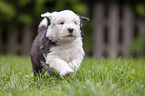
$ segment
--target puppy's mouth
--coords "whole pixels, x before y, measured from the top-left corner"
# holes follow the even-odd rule
[[[71,34],[70,34],[65,37],[75,37]]]
[[[76,38],[76,36],[72,34],[68,34],[70,35],[66,35],[61,38],[68,40],[72,40]]]
[[[68,34],[64,36],[64,38],[67,37],[76,37],[76,36],[72,34]]]

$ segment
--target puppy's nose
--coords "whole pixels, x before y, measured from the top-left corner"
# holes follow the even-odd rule
[[[69,33],[73,33],[73,28],[68,28]]]

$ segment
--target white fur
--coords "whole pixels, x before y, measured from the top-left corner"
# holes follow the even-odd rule
[[[46,59],[46,63],[49,64],[49,67],[56,70],[61,76],[69,74],[72,74],[76,72],[80,66],[81,63],[84,57],[84,51],[82,47],[82,40],[80,26],[80,21],[79,16],[78,16],[73,12],[69,10],[65,10],[63,11],[50,13],[48,12],[44,14],[40,15],[43,17],[46,17],[50,19],[51,23],[47,30],[46,37],[48,37],[50,39],[58,42],[58,45],[53,47],[50,49],[50,53],[47,54]],[[73,30],[72,36],[69,36],[70,34],[68,30],[70,28],[74,29]]]
[[[43,25],[46,26],[48,25],[48,22],[46,18],[45,18],[40,22],[39,27]]]

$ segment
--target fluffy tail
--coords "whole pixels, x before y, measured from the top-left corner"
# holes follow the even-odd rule
[[[48,23],[47,18],[44,18],[40,23],[38,27],[38,33],[43,32],[41,31],[46,31],[47,29],[47,27]]]

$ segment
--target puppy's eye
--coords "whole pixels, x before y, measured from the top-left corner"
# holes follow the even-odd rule
[[[78,22],[73,22],[77,25],[79,25]]]
[[[62,25],[65,23],[63,22],[58,23]]]

